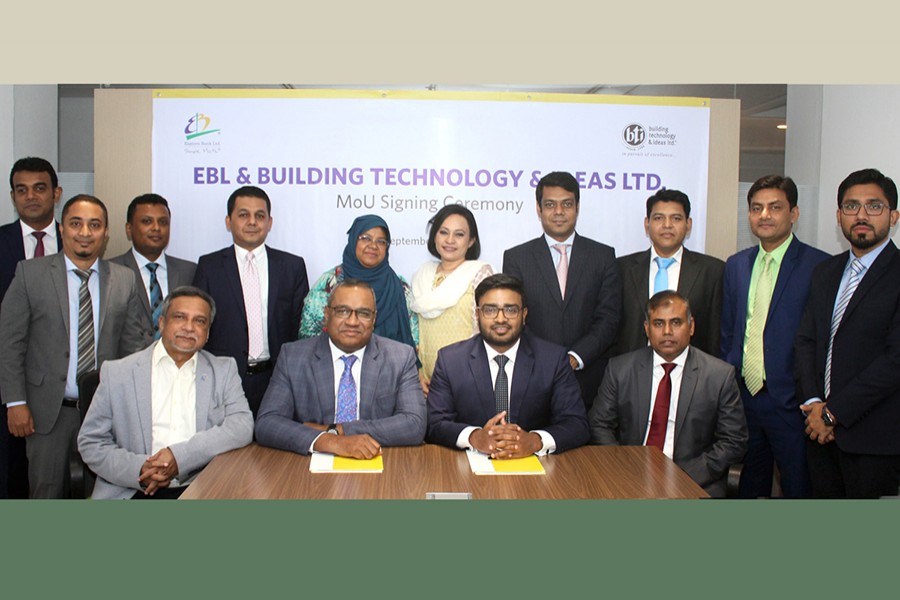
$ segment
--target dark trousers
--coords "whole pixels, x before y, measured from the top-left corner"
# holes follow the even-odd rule
[[[834,442],[823,445],[807,439],[807,449],[813,496],[817,498],[878,498],[884,496],[896,496],[900,490],[900,455],[869,455],[848,453],[839,449]]]
[[[0,499],[24,499],[29,498],[28,467],[25,438],[14,437],[9,431],[8,426],[7,410],[5,406],[0,406]]]
[[[765,388],[752,397],[742,381],[740,387],[749,433],[747,452],[743,462],[739,491],[739,498],[771,497],[774,465],[778,466],[782,491],[785,498],[807,498],[811,496],[811,489],[807,461],[805,426],[802,414],[798,407],[795,412],[786,412],[782,403],[771,396]]]
[[[245,394],[247,398],[250,409],[255,420],[261,404],[262,399],[269,384],[274,369],[269,369],[252,375],[245,373],[241,374],[242,386]]]

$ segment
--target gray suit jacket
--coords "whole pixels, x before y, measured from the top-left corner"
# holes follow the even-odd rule
[[[143,279],[131,248],[123,254],[110,259],[111,262],[130,268],[135,275],[138,286],[142,291],[140,298],[143,309],[141,313],[141,323],[148,336],[153,338],[153,331],[152,314],[149,299],[149,292],[143,283]],[[196,268],[196,263],[166,255],[166,261],[168,284],[168,291],[170,292],[178,287],[192,284],[193,279]]]
[[[64,253],[20,262],[0,310],[0,339],[4,340],[5,350],[0,355],[0,394],[4,403],[25,400],[31,412],[37,434],[46,434],[53,428],[62,405],[69,362],[69,303]],[[97,263],[100,287],[97,363],[122,357],[146,347],[150,340],[146,338],[141,327],[139,292],[133,274],[123,267],[99,259]]]
[[[311,443],[322,432],[302,424],[307,421],[323,424],[332,424],[335,418],[334,370],[328,335],[323,333],[316,337],[284,344],[258,414],[256,425],[256,438],[260,444],[308,455]],[[423,441],[426,427],[426,409],[412,348],[405,344],[373,335],[365,351],[361,367],[359,410],[359,420],[343,424],[345,435],[368,434],[383,446],[417,445]]]
[[[691,344],[709,354],[718,357],[721,314],[722,310],[724,262],[716,258],[684,248],[677,291],[688,300],[695,323],[695,330]],[[648,346],[644,328],[644,310],[649,299],[650,249],[641,252],[617,258],[622,275],[623,293],[623,310],[618,336],[610,355],[622,354]]]
[[[151,369],[154,346],[120,360],[110,361],[102,365],[99,385],[78,436],[78,448],[84,461],[98,475],[93,494],[94,499],[129,498],[141,487],[138,480],[143,463],[152,453]],[[233,359],[216,357],[202,350],[197,354],[196,379],[196,415],[197,433],[187,441],[170,446],[179,468],[178,481],[188,483],[218,454],[247,445],[252,441],[253,421]]]
[[[686,361],[680,389],[675,425],[674,461],[713,497],[724,497],[728,468],[743,459],[748,438],[746,422],[732,366],[691,346]],[[589,417],[592,443],[604,445],[643,445],[649,420],[652,382],[652,348],[646,347],[610,360],[608,369]]]

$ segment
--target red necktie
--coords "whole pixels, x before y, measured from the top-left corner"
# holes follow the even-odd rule
[[[646,444],[648,446],[655,446],[662,450],[664,446],[665,441],[671,395],[671,373],[677,364],[673,363],[663,363],[662,366],[665,372],[658,388]]]
[[[37,239],[34,254],[34,258],[41,257],[45,256],[45,252],[43,243],[43,239],[46,233],[42,231],[36,231],[31,234]]]

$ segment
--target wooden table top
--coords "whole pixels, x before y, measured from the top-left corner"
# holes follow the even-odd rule
[[[541,457],[546,475],[476,475],[471,472],[465,452],[430,444],[413,447],[384,448],[384,473],[362,474],[309,473],[310,457],[253,444],[221,455],[211,462],[182,495],[181,499],[425,499],[428,492],[472,493],[472,499],[625,499],[648,498],[705,498],[709,495],[656,447],[587,446],[556,455]]]

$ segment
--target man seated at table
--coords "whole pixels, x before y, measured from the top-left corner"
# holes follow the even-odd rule
[[[611,359],[590,415],[592,443],[604,445],[652,445],[658,447],[713,497],[724,497],[728,469],[743,458],[746,448],[748,432],[733,367],[689,345],[695,326],[688,301],[672,290],[655,294],[647,303],[644,326],[650,346]]]
[[[214,356],[202,350],[215,315],[215,304],[210,296],[197,288],[182,286],[172,291],[164,302],[159,320],[160,340],[146,349],[119,360],[107,361],[102,365],[99,385],[78,436],[78,448],[84,461],[98,476],[92,498],[177,498],[192,479],[218,454],[247,445],[252,441],[253,422],[234,359]]]
[[[271,381],[262,402],[256,424],[256,439],[263,445],[305,454],[315,451],[368,460],[381,453],[382,446],[420,445],[425,432],[425,403],[417,371],[415,355],[410,346],[372,334],[377,317],[374,291],[367,283],[354,279],[346,279],[333,289],[324,310],[325,332],[315,337],[286,344],[282,347]]]
[[[484,279],[474,291],[480,333],[472,338],[446,347],[439,352],[427,400],[428,414],[427,441],[461,449],[474,449],[499,459],[558,452],[583,445],[588,441],[589,429],[580,389],[564,348],[523,332],[527,313],[526,297],[521,280],[509,275],[497,274]]]

